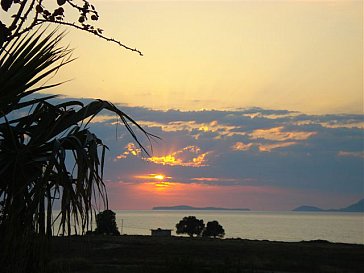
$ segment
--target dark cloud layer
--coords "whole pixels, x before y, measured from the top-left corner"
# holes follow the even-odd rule
[[[147,131],[162,137],[162,141],[153,144],[154,157],[168,157],[177,151],[189,146],[199,147],[200,153],[194,158],[206,153],[203,166],[198,166],[178,164],[178,158],[174,158],[176,164],[160,161],[154,163],[141,155],[137,157],[130,155],[115,161],[116,156],[123,153],[126,145],[132,140],[124,134],[121,139],[115,142],[115,126],[110,126],[111,120],[93,124],[96,131],[105,135],[110,149],[110,163],[107,168],[109,180],[133,182],[133,174],[157,171],[166,173],[178,181],[185,183],[207,183],[193,178],[202,177],[219,178],[207,182],[220,185],[232,184],[251,185],[265,185],[298,189],[314,189],[331,192],[363,193],[363,115],[310,115],[282,110],[267,110],[259,108],[243,109],[232,111],[193,111],[185,112],[176,110],[160,111],[137,107],[121,107],[142,124]]]
[[[215,110],[193,111],[184,112],[177,110],[161,111],[138,107],[118,106],[140,123],[149,132],[159,136],[163,139],[153,143],[153,155],[149,158],[132,145],[132,139],[123,126],[116,126],[114,116],[104,112],[90,125],[91,129],[104,140],[110,150],[107,156],[105,175],[108,182],[135,183],[146,182],[137,178],[138,175],[160,173],[169,176],[171,181],[188,184],[202,184],[222,186],[236,185],[247,186],[262,186],[295,190],[309,190],[332,194],[352,195],[363,196],[364,165],[363,139],[364,129],[364,115],[343,114],[333,115],[307,115],[293,111],[255,108],[226,111]],[[145,146],[149,148],[149,142],[139,133]]]

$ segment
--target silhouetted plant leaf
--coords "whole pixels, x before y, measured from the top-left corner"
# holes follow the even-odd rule
[[[8,10],[11,6],[13,2],[13,0],[1,0],[1,6],[4,11],[8,11]]]
[[[60,199],[61,211],[57,217],[60,221],[59,232],[70,235],[71,231],[71,222],[80,229],[72,231],[82,233],[90,228],[95,205],[100,201],[107,209],[108,203],[104,182],[102,181],[106,147],[98,137],[86,128],[89,122],[102,110],[106,110],[116,113],[134,139],[142,148],[147,153],[134,132],[134,128],[140,130],[148,139],[155,136],[148,133],[131,118],[111,103],[103,100],[95,100],[86,105],[78,101],[69,101],[57,104],[53,104],[48,101],[55,96],[47,96],[35,99],[27,100],[28,96],[38,91],[56,86],[60,84],[39,85],[40,81],[56,71],[65,64],[71,61],[70,56],[71,50],[57,46],[63,35],[56,35],[54,31],[47,35],[42,32],[26,36],[14,42],[6,53],[0,56],[0,117],[5,121],[0,123],[0,196],[4,197],[5,202],[4,209],[9,218],[6,220],[9,232],[15,236],[22,233],[26,229],[34,229],[41,233],[45,232],[45,215],[44,202],[49,203],[50,209],[56,196]],[[26,115],[8,120],[6,116],[14,111],[24,109],[24,107],[32,107]],[[52,216],[51,209],[47,214],[47,233],[51,234]]]
[[[43,11],[43,7],[41,5],[37,5],[36,7],[36,11],[39,13],[42,13]]]
[[[60,6],[64,5],[66,2],[66,0],[57,0],[57,4]]]

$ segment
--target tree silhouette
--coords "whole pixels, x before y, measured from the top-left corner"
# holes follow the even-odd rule
[[[2,245],[0,260],[0,268],[4,268],[5,272],[39,272],[37,265],[44,263],[45,258],[39,258],[39,250],[34,246],[39,245],[37,239],[45,235],[52,236],[55,219],[59,219],[57,234],[66,235],[83,233],[91,228],[92,218],[95,207],[101,205],[107,208],[107,196],[103,178],[103,173],[105,154],[107,148],[97,136],[93,134],[88,126],[90,122],[100,111],[105,110],[115,113],[127,130],[144,151],[148,153],[140,143],[134,130],[138,128],[147,138],[151,136],[130,117],[111,103],[103,100],[95,100],[85,105],[81,101],[51,102],[55,95],[47,95],[29,96],[41,91],[60,85],[44,83],[50,76],[72,60],[70,56],[71,50],[59,45],[64,34],[56,34],[56,30],[47,34],[42,30],[14,40],[8,44],[8,48],[0,48],[0,197],[3,202],[0,241]],[[59,200],[60,212],[53,218],[55,200]],[[18,261],[21,256],[23,263]]]
[[[63,36],[54,32],[46,35],[42,32],[38,32],[28,37],[15,41],[8,53],[0,50],[0,195],[4,201],[4,213],[8,216],[6,220],[13,233],[19,229],[19,234],[26,227],[36,231],[40,234],[51,233],[52,218],[52,209],[55,199],[60,199],[61,207],[59,218],[61,234],[71,234],[71,220],[77,224],[81,233],[90,227],[94,195],[100,193],[101,201],[107,206],[107,200],[103,180],[103,169],[106,147],[103,143],[88,127],[89,122],[102,110],[107,110],[115,113],[138,144],[141,145],[130,125],[134,125],[148,135],[134,120],[109,102],[101,100],[95,100],[86,105],[79,101],[72,101],[55,104],[49,100],[57,96],[45,96],[35,99],[28,97],[33,94],[58,85],[36,85],[71,61],[70,56],[71,51],[66,48],[60,47],[59,43]],[[47,210],[48,219],[45,219],[45,210]],[[29,112],[23,116],[21,112]]]
[[[205,225],[204,224],[203,220],[200,220],[198,219],[194,216],[187,216],[189,217],[184,217],[180,222],[176,224],[176,233],[179,234],[187,234],[191,237],[193,237],[193,235],[195,235],[199,236],[203,230]]]
[[[111,103],[98,99],[85,105],[80,101],[53,102],[56,95],[44,95],[36,93],[59,86],[60,83],[48,84],[49,78],[65,65],[72,61],[70,48],[59,46],[64,34],[57,34],[58,28],[53,31],[38,26],[54,24],[58,26],[64,25],[88,32],[127,49],[142,54],[139,50],[131,48],[118,41],[103,35],[103,30],[93,25],[99,18],[99,14],[93,5],[87,0],[55,0],[51,1],[37,0],[0,0],[0,191],[1,208],[0,221],[0,264],[1,272],[39,272],[44,267],[47,255],[46,246],[47,242],[46,235],[51,236],[55,233],[60,235],[83,234],[91,228],[95,208],[101,206],[108,208],[107,195],[103,178],[106,146],[91,130],[88,125],[97,114],[104,110],[113,112],[145,153],[149,152],[139,143],[140,135],[136,134],[135,129],[140,130],[149,141],[151,136],[130,117]],[[60,205],[60,212],[54,216],[55,201]],[[58,229],[53,225],[58,222]]]
[[[113,211],[109,210],[104,210],[104,211],[97,214],[96,217],[96,222],[97,226],[94,233],[99,234],[118,235],[120,235],[120,232],[118,230],[115,217],[115,213]]]
[[[115,43],[124,48],[139,53],[142,57],[142,53],[138,50],[130,47],[115,39],[103,35],[104,30],[94,24],[99,20],[100,15],[94,5],[90,2],[86,0],[55,0],[51,1],[37,0],[0,0],[1,5],[1,9],[9,14],[9,19],[7,24],[0,20],[0,48],[5,44],[18,37],[28,32],[38,26],[46,24],[51,24],[62,25],[88,32],[102,39]]]
[[[214,221],[208,222],[205,229],[203,231],[202,236],[205,237],[214,237],[214,238],[218,237],[222,238],[223,236],[224,238],[225,232],[222,226],[216,220]]]
[[[149,153],[141,144],[134,130],[138,128],[149,140],[150,135],[131,118],[111,103],[100,99],[92,101],[86,105],[79,101],[53,102],[56,95],[33,95],[41,91],[45,91],[61,84],[47,84],[47,80],[61,68],[73,60],[70,56],[72,51],[59,45],[64,35],[56,34],[58,29],[53,31],[37,30],[34,34],[29,31],[38,23],[23,28],[36,3],[43,4],[43,0],[1,0],[1,9],[10,14],[11,5],[19,6],[19,10],[13,18],[13,23],[7,26],[0,21],[0,187],[1,211],[0,242],[1,246],[0,267],[7,272],[39,272],[39,266],[45,262],[46,251],[41,258],[38,238],[53,235],[54,222],[58,219],[59,225],[55,232],[62,235],[71,235],[71,232],[84,234],[91,226],[96,203],[107,208],[107,196],[103,178],[103,172],[106,147],[103,143],[87,126],[100,111],[105,110],[115,113],[124,126],[145,153]],[[41,20],[62,22],[60,13],[52,17]],[[60,205],[60,211],[55,218],[53,208],[56,199]],[[83,9],[85,16],[98,16],[96,12]],[[61,6],[67,2],[72,6],[74,1],[58,1]],[[90,28],[85,30],[102,37]],[[36,18],[43,12],[38,8]]]

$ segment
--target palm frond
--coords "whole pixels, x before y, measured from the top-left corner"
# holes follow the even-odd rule
[[[77,226],[76,232],[83,232],[90,227],[96,203],[101,202],[107,209],[108,205],[106,189],[103,180],[106,147],[102,141],[87,128],[90,121],[103,110],[111,111],[119,117],[130,134],[143,150],[149,154],[140,141],[135,130],[139,131],[149,140],[157,136],[148,133],[133,119],[110,102],[95,99],[86,105],[78,101],[69,101],[57,104],[51,103],[54,95],[34,99],[29,96],[40,91],[55,87],[60,84],[40,84],[59,69],[73,60],[70,56],[72,51],[59,45],[64,35],[56,30],[48,34],[39,31],[16,41],[5,51],[0,52],[0,194],[4,199],[5,224],[9,227],[17,227],[10,231],[15,235],[24,233],[24,227],[42,234],[51,232],[53,223],[52,209],[57,195],[61,208],[60,214],[55,218],[59,218],[59,233],[71,235],[71,225]],[[28,114],[20,116],[12,114],[27,109]],[[45,214],[47,203],[47,220]]]
[[[55,73],[59,69],[73,60],[70,55],[72,51],[59,45],[60,41],[64,37],[64,33],[55,35],[57,30],[55,30],[45,35],[44,31],[35,33],[16,40],[10,50],[6,52],[4,51],[0,52],[0,118],[19,107],[18,104],[20,100],[36,92],[58,86],[61,83],[39,86],[37,86],[41,81],[46,79],[50,74]]]

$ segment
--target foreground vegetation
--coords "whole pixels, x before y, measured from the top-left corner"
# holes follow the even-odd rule
[[[54,272],[76,272],[103,273],[130,272],[159,273],[170,272],[177,273],[181,272],[185,273],[192,272],[200,273],[217,272],[231,273],[246,272],[361,272],[364,267],[364,245],[336,244],[323,241],[300,242],[294,243],[246,240],[238,239],[218,239],[177,237],[125,236],[79,236],[68,238],[56,237],[52,238],[51,255],[48,267]]]
[[[73,60],[71,56],[72,50],[60,44],[64,36],[63,32],[40,26],[52,24],[67,26],[88,32],[130,50],[142,54],[138,50],[130,48],[118,41],[103,35],[103,30],[95,27],[91,21],[96,21],[100,18],[94,6],[85,0],[53,0],[53,5],[41,0],[1,0],[0,11],[2,15],[0,22],[0,236],[1,240],[0,271],[12,273],[47,272],[45,268],[48,257],[48,238],[55,234],[70,234],[75,231],[83,234],[91,229],[96,208],[108,207],[107,195],[103,177],[106,147],[101,139],[96,136],[89,125],[93,118],[104,110],[115,113],[119,121],[147,154],[147,150],[140,143],[135,131],[137,128],[148,140],[151,136],[131,118],[111,103],[100,99],[93,100],[86,105],[76,100],[61,102],[54,100],[57,95],[43,95],[62,83],[49,83],[58,71]],[[77,24],[69,15],[72,11],[78,18]],[[54,206],[59,207],[60,211],[58,215],[54,215]],[[54,226],[57,218],[59,226]],[[79,227],[73,231],[72,225]]]

